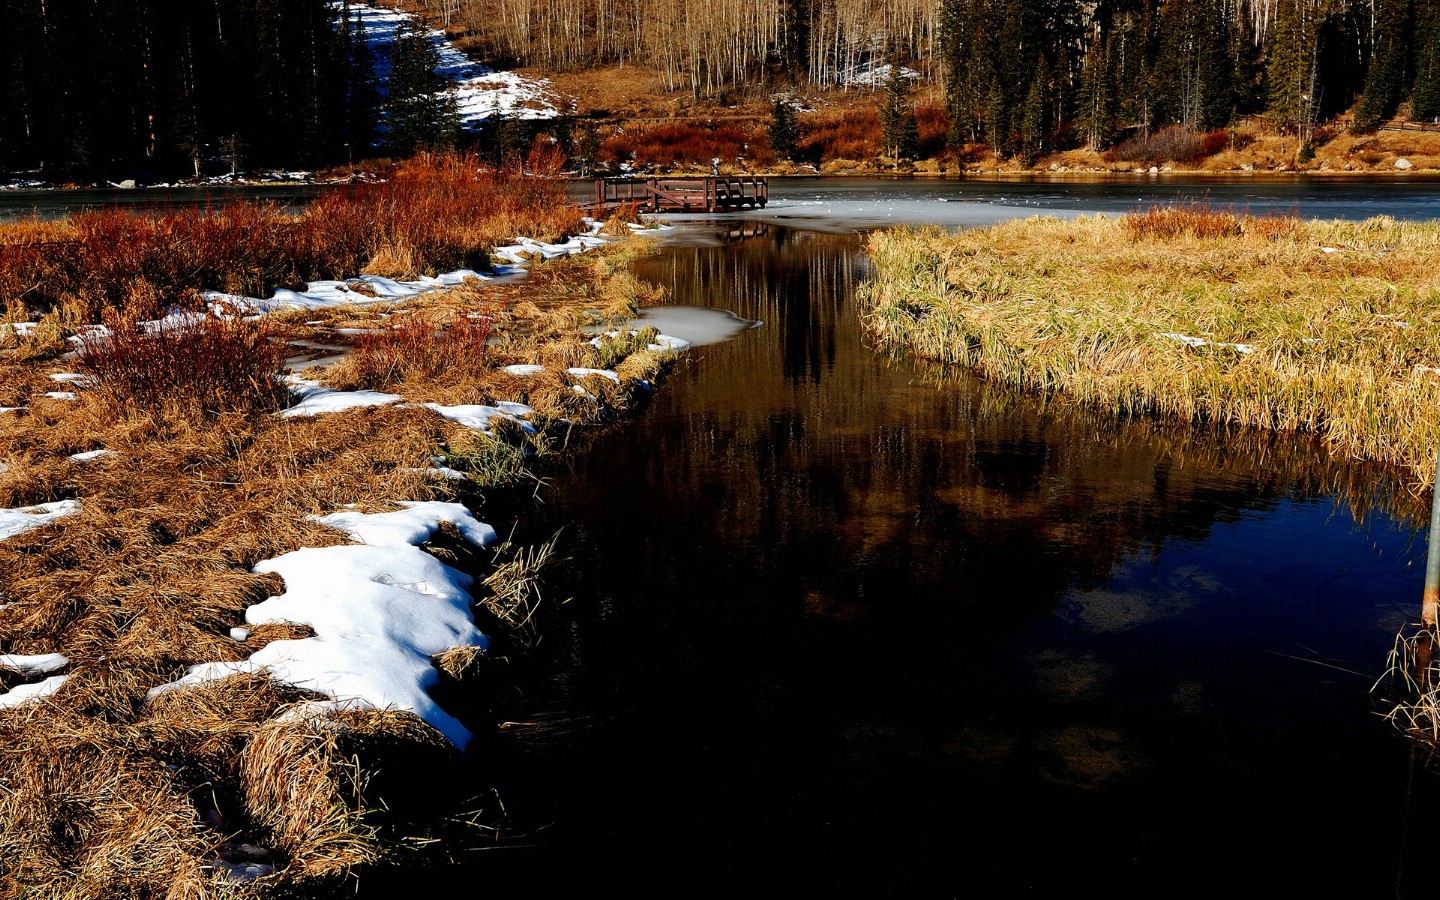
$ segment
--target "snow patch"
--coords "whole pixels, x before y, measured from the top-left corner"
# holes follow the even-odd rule
[[[274,679],[331,697],[331,707],[412,711],[463,750],[473,738],[467,728],[437,705],[427,692],[440,681],[431,657],[455,646],[488,647],[488,638],[475,627],[470,607],[470,578],[418,548],[448,520],[470,541],[483,546],[496,540],[493,528],[477,520],[460,504],[413,502],[396,512],[376,514],[342,511],[318,519],[365,543],[351,545],[303,549],[257,564],[255,573],[277,573],[285,580],[285,592],[246,609],[246,624],[295,623],[313,628],[313,638],[274,641],[242,662],[208,663],[192,667],[182,679],[152,689],[148,696],[234,674],[265,671]]]
[[[384,406],[402,400],[399,395],[367,390],[353,391],[339,391],[327,388],[314,381],[309,381],[290,376],[287,380],[291,393],[299,398],[300,402],[280,412],[281,417],[306,417],[364,407]]]
[[[80,510],[80,500],[64,500],[17,508],[0,508],[0,540],[5,540],[20,534],[43,526]]]

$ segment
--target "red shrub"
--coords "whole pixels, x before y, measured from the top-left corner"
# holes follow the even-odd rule
[[[880,129],[878,113],[873,107],[832,114],[815,114],[801,117],[802,139],[798,142],[799,156],[814,163],[832,159],[864,160],[878,156],[880,151]]]
[[[707,126],[686,125],[677,123],[618,132],[603,141],[602,152],[611,161],[632,161],[639,165],[669,166],[673,164],[708,167],[715,156],[728,165],[739,159],[762,166],[775,160],[768,144],[764,129],[760,127],[746,127],[731,123]]]
[[[92,377],[92,392],[120,408],[155,413],[176,412],[194,418],[227,411],[269,411],[279,406],[287,392],[281,380],[284,371],[285,345],[263,321],[253,322],[234,317],[222,318],[206,313],[176,316],[150,323],[112,311],[105,316],[106,330],[83,335],[77,356],[82,372]]]
[[[1173,125],[1148,134],[1137,134],[1127,139],[1105,153],[1105,158],[1110,161],[1138,162],[1153,165],[1168,162],[1194,164],[1228,147],[1230,134],[1224,130],[1197,132],[1180,125]]]

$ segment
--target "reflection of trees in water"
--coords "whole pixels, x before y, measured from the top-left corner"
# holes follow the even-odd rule
[[[847,349],[863,344],[851,296],[867,265],[851,237],[775,230],[762,238],[731,246],[675,249],[639,265],[639,275],[668,286],[677,302],[719,306],[765,325],[681,368],[672,387],[674,423],[647,430],[658,446],[623,463],[650,469],[641,479],[687,510],[683,521],[663,526],[686,533],[693,544],[743,548],[744,557],[723,564],[737,587],[772,576],[796,591],[811,612],[840,617],[874,613],[870,599],[884,592],[886,605],[945,602],[1039,609],[1068,587],[1107,580],[1121,563],[1137,554],[1156,554],[1168,539],[1204,539],[1216,523],[1237,521],[1245,510],[1267,510],[1280,500],[1330,496],[1362,515],[1376,511],[1412,515],[1418,508],[1400,481],[1369,467],[1337,462],[1306,441],[1280,436],[1117,420],[1101,413],[1022,396],[972,378]]]

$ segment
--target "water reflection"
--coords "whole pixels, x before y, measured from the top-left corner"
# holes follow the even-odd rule
[[[553,694],[530,697],[602,721],[511,787],[507,807],[555,824],[537,846],[484,869],[494,879],[507,866],[550,887],[569,884],[561,865],[577,866],[586,879],[625,877],[643,891],[822,890],[931,896],[1085,887],[1147,897],[1182,873],[1185,890],[1254,889],[1419,896],[1404,862],[1406,791],[1435,795],[1434,779],[1412,774],[1407,746],[1371,714],[1368,687],[1421,582],[1405,485],[1379,471],[1330,460],[1305,441],[1116,421],[875,353],[864,346],[852,294],[866,267],[856,239],[775,229],[743,244],[673,247],[636,267],[684,303],[717,307],[765,325],[690,354],[642,417],[567,458],[540,507],[522,518],[519,540],[544,539],[563,527],[571,602],[552,631]]]

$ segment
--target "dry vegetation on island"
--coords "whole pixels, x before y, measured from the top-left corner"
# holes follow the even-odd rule
[[[191,664],[246,659],[272,641],[306,637],[304,626],[261,625],[232,636],[247,607],[283,590],[280,577],[252,572],[254,564],[297,549],[345,543],[345,535],[312,520],[349,504],[377,511],[404,500],[460,500],[474,508],[498,490],[534,491],[534,459],[566,446],[573,429],[622,415],[670,360],[641,333],[592,342],[592,328],[613,328],[658,295],[623,271],[627,250],[611,249],[538,265],[526,279],[505,283],[477,282],[406,302],[276,312],[258,321],[210,319],[168,331],[135,325],[157,305],[186,300],[171,293],[187,270],[162,265],[166,253],[142,254],[118,308],[106,307],[115,285],[91,279],[76,261],[121,251],[89,240],[85,222],[44,226],[81,241],[58,255],[62,287],[12,302],[11,317],[48,310],[41,329],[2,331],[0,382],[0,411],[0,508],[78,500],[74,514],[0,542],[0,654],[64,654],[66,680],[49,696],[0,710],[0,895],[98,897],[248,896],[302,886],[307,893],[401,847],[422,845],[435,834],[436,811],[455,812],[459,752],[407,712],[342,711],[323,717],[293,713],[313,694],[248,673],[146,698],[149,689],[176,680]],[[221,249],[241,254],[236,275],[252,287],[314,273],[303,253],[274,268],[247,269],[251,245],[308,248],[317,230],[343,220],[364,269],[406,258],[410,272],[449,265],[451,250],[469,258],[518,233],[561,235],[574,212],[526,178],[475,175],[462,161],[413,163],[391,189],[329,199],[293,216],[270,207],[173,214],[130,222],[106,212],[90,219],[199,255],[197,229],[218,229]],[[482,551],[444,530],[425,549],[475,578],[478,622],[501,646],[523,644],[536,550]],[[407,402],[309,417],[277,416],[289,393],[274,388],[294,341],[355,344],[349,358],[312,376],[334,387],[389,390]],[[481,734],[493,715],[473,649],[438,658],[441,680],[465,723]],[[423,403],[528,403],[533,434],[512,423],[482,434],[424,407]],[[75,358],[57,359],[72,329],[101,306],[115,329]],[[0,666],[0,690],[34,682],[36,676]],[[613,367],[619,380],[568,374],[568,367]],[[90,383],[59,385],[48,376],[63,371],[85,375]],[[523,377],[503,371],[511,363],[546,367]],[[408,195],[432,204],[416,212],[400,202]],[[47,396],[58,387],[74,388],[75,399]],[[478,219],[478,205],[505,211]]]
[[[1007,383],[1111,410],[1118,416],[1161,415],[1184,420],[1316,434],[1335,456],[1388,463],[1407,472],[1418,492],[1434,479],[1434,450],[1440,432],[1440,273],[1433,264],[1440,249],[1440,226],[1379,218],[1357,223],[1254,217],[1194,206],[1154,210],[1118,218],[1032,219],[952,234],[937,230],[878,232],[869,241],[878,276],[862,290],[869,328],[881,342],[943,363],[964,366]]]

